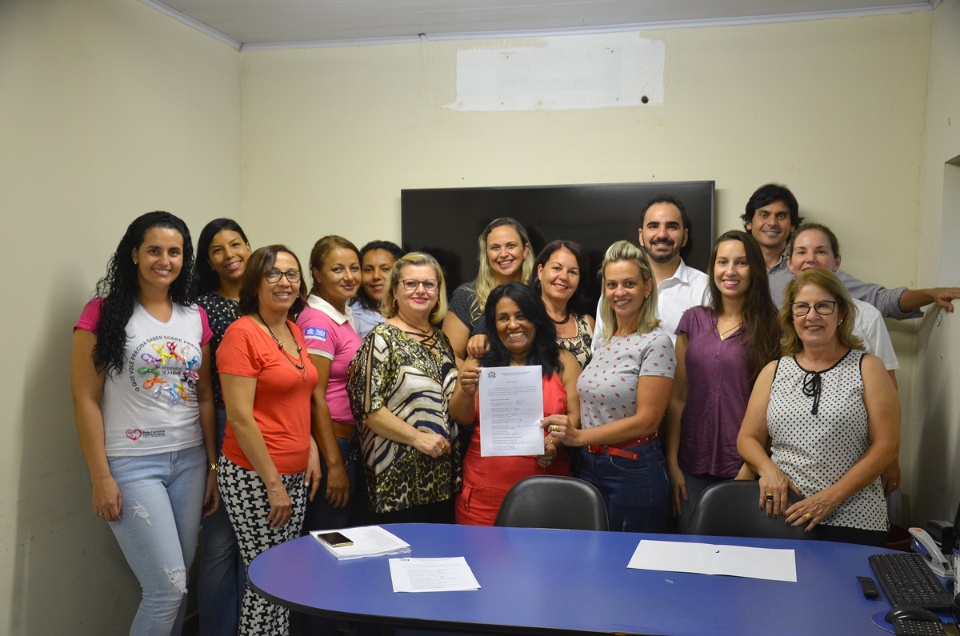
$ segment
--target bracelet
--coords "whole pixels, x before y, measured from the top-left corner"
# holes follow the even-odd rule
[[[209,472],[217,472],[218,468],[218,467],[217,463],[210,463],[208,464]]]

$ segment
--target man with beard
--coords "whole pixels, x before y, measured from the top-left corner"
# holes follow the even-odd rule
[[[676,339],[675,330],[683,313],[691,307],[705,304],[708,299],[708,278],[705,273],[687,266],[680,256],[680,251],[687,244],[689,221],[683,203],[672,195],[659,194],[648,201],[641,214],[641,224],[639,230],[639,242],[647,251],[658,288],[657,315],[661,322],[661,326],[675,343]],[[593,342],[597,343],[603,327],[598,305],[596,325]]]

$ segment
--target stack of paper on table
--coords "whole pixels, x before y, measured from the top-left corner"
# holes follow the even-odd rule
[[[367,526],[333,530],[310,531],[310,534],[324,547],[339,560],[362,558],[366,557],[410,553],[410,546],[398,537],[379,526]],[[335,547],[330,545],[318,537],[327,532],[338,532],[352,541],[353,545]]]

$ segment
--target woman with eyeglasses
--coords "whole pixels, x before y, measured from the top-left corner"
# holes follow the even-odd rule
[[[218,482],[223,502],[227,507],[246,567],[260,552],[300,535],[307,498],[312,499],[320,483],[319,452],[311,432],[319,427],[313,418],[319,399],[317,370],[310,362],[297,326],[290,318],[302,307],[307,293],[298,258],[283,245],[273,245],[257,249],[249,260],[240,290],[239,308],[244,315],[228,328],[218,350],[218,362],[228,425],[219,462]],[[240,635],[287,634],[289,611],[248,590],[241,601]]]
[[[202,513],[211,514],[218,506],[215,475],[215,425],[210,378],[210,332],[205,312],[192,303],[191,280],[193,253],[189,230],[180,218],[165,212],[150,212],[131,222],[109,262],[106,275],[98,282],[96,296],[88,302],[74,328],[71,367],[71,385],[77,430],[92,482],[92,513],[109,525],[140,584],[142,598],[129,633],[154,635],[180,633],[186,604],[188,574],[195,553]]]
[[[394,263],[385,292],[383,310],[386,320],[367,335],[350,365],[348,387],[352,409],[359,424],[369,507],[374,523],[411,522],[453,522],[453,497],[460,488],[461,476],[458,429],[449,416],[449,403],[456,383],[457,369],[454,354],[446,335],[436,327],[446,312],[444,276],[439,265],[431,255],[410,252]]]
[[[197,302],[206,312],[213,335],[210,343],[212,384],[217,426],[216,455],[220,453],[226,429],[226,413],[216,365],[217,350],[229,325],[239,318],[239,293],[244,271],[252,250],[242,228],[233,219],[219,218],[208,223],[200,233],[194,271],[198,287]],[[226,507],[221,505],[218,510],[204,521],[201,531],[201,543],[197,579],[197,610],[201,634],[213,636],[234,636],[237,632],[241,602],[246,586],[246,573]]]
[[[754,380],[766,364],[778,357],[780,332],[777,322],[777,312],[770,295],[766,267],[759,247],[749,233],[730,231],[720,236],[714,245],[708,270],[711,305],[689,308],[683,315],[676,330],[677,369],[667,420],[666,456],[673,489],[673,511],[678,517],[678,530],[683,533],[693,508],[703,490],[713,483],[734,478],[740,473],[743,462],[735,446]]]
[[[530,241],[524,227],[512,217],[502,217],[491,221],[484,229],[478,238],[479,268],[476,280],[459,286],[452,294],[450,300],[450,311],[444,318],[443,329],[450,341],[459,363],[466,358],[468,341],[473,336],[486,333],[483,318],[483,313],[487,298],[493,289],[502,284],[513,281],[522,282],[530,278],[534,270]]]
[[[781,359],[767,364],[756,381],[738,439],[738,449],[745,462],[759,475],[760,495],[758,514],[784,516],[786,524],[817,530],[817,539],[884,546],[889,525],[880,473],[896,458],[899,447],[899,399],[881,359],[863,352],[861,340],[852,334],[856,310],[845,287],[831,271],[813,268],[788,284],[779,318],[784,333]],[[798,493],[804,499],[790,506],[787,491]]]

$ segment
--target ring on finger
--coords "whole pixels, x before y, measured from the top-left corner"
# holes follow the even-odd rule
[[[811,513],[808,512],[804,514],[804,518],[808,521],[812,520],[813,516]]]

